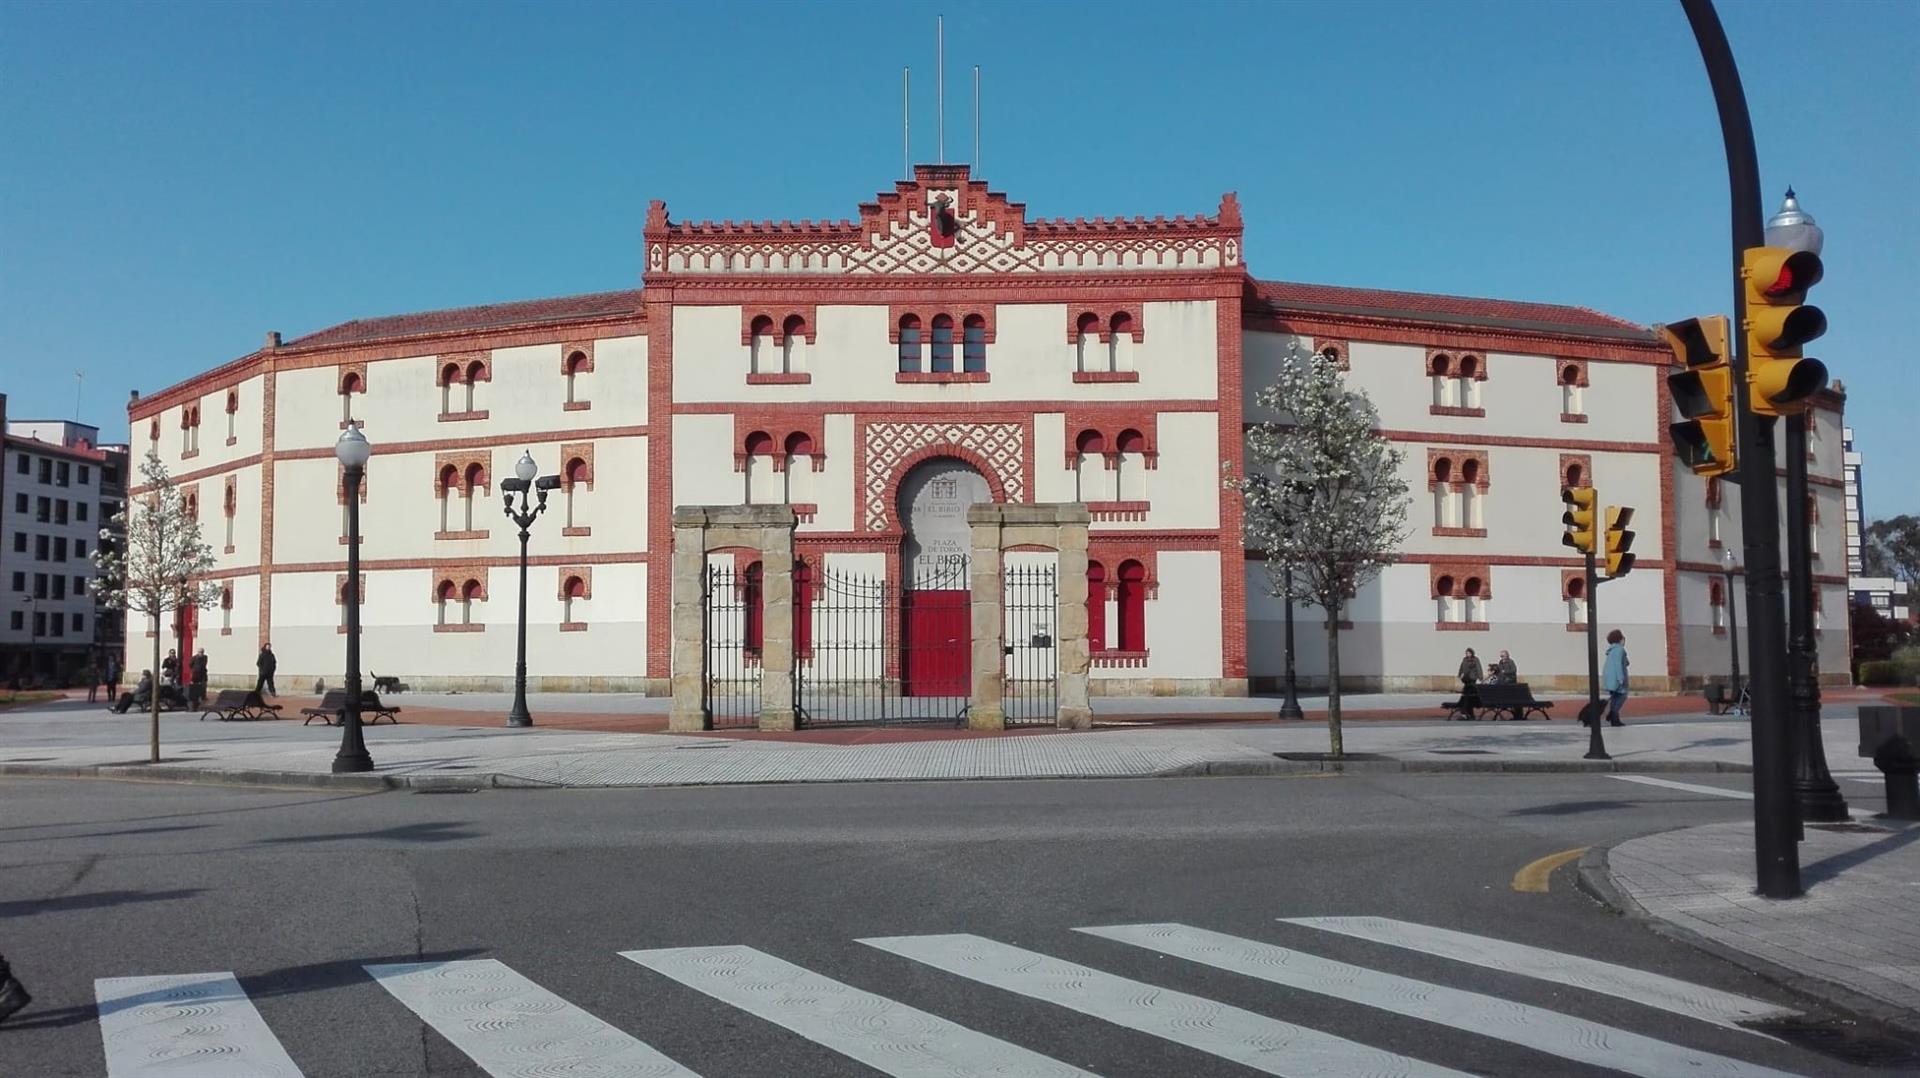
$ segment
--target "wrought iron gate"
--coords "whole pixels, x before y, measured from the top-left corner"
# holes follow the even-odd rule
[[[1003,572],[1004,650],[1003,705],[1007,726],[1055,725],[1058,711],[1057,571],[1053,565],[1009,566]]]
[[[957,555],[920,568],[906,588],[881,576],[822,570],[807,589],[796,588],[795,712],[801,725],[814,727],[906,723],[963,724],[971,695],[971,607],[967,558]]]
[[[757,564],[741,572],[729,566],[710,566],[703,582],[703,647],[705,654],[704,708],[713,728],[757,728],[762,710],[761,673],[762,613],[761,581]]]

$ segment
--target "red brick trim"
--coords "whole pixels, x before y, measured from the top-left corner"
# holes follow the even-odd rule
[[[1136,369],[1127,371],[1074,371],[1071,376],[1074,382],[1080,384],[1125,383],[1138,383],[1140,374]]]
[[[491,457],[487,452],[457,451],[436,453],[432,480],[434,497],[439,498],[447,492],[445,484],[446,472],[449,467],[453,468],[461,489],[473,494],[469,487],[481,488],[490,495],[492,488],[490,473]],[[474,482],[468,483],[468,477],[471,467],[477,464],[481,470]]]
[[[1453,597],[1463,599],[1469,598],[1465,582],[1476,577],[1482,585],[1477,598],[1484,600],[1491,600],[1491,564],[1487,562],[1455,561],[1436,561],[1429,564],[1430,578],[1430,598],[1437,599],[1442,597],[1440,586],[1443,577],[1451,577],[1455,588]]]
[[[818,515],[818,503],[789,503],[789,508],[793,509],[798,523],[812,523]]]
[[[749,372],[746,376],[746,385],[784,385],[811,384],[811,372],[777,372],[761,373]]]
[[[1465,487],[1468,482],[1465,477],[1470,470],[1475,474],[1471,484],[1483,495],[1490,489],[1490,461],[1488,452],[1440,447],[1427,447],[1427,484],[1430,490],[1445,485],[1457,490]],[[1443,480],[1441,466],[1443,462],[1447,465]],[[1471,462],[1473,469],[1466,467]]]
[[[771,440],[775,472],[785,472],[787,463],[788,449],[796,435],[805,437],[812,444],[811,467],[814,472],[824,471],[826,460],[826,444],[824,436],[824,412],[817,410],[795,410],[760,408],[733,412],[733,439],[734,471],[745,472],[748,462],[747,439],[756,433],[766,433]]]
[[[921,464],[933,459],[950,458],[964,462],[976,470],[986,481],[991,501],[1004,504],[1007,500],[1007,481],[993,462],[975,451],[944,441],[923,446],[901,458],[893,466],[893,473],[887,477],[882,500],[888,526],[880,534],[892,537],[904,536],[905,528],[899,513],[900,487],[905,477]],[[1031,427],[1025,433],[1028,444],[1025,466],[1029,474],[1023,477],[1024,489],[1031,491]],[[867,502],[863,493],[856,511],[856,524],[864,520]],[[865,431],[856,429],[856,438],[864,447]],[[857,469],[860,475],[865,475],[866,465],[863,459]],[[890,573],[888,579],[897,579],[897,574]]]
[[[588,624],[584,622],[561,622],[558,627],[558,631],[563,632],[583,632],[588,630]]]
[[[1567,413],[1563,412],[1560,416],[1560,421],[1564,423],[1580,423],[1584,424],[1589,422],[1589,416],[1584,413]]]
[[[488,600],[488,564],[477,561],[462,562],[441,562],[434,565],[429,601],[438,603],[443,584],[451,582],[455,590],[455,598],[461,598],[460,592],[468,582],[477,582],[480,588],[474,597],[482,602]]]
[[[1147,501],[1103,501],[1085,503],[1094,520],[1103,521],[1145,521],[1149,514],[1151,504]]]
[[[649,287],[644,294],[644,309],[648,326],[646,415],[650,423],[662,425],[668,436],[647,438],[646,476],[651,477],[646,493],[647,550],[666,552],[671,550],[672,482],[672,417],[675,410],[672,398],[673,318],[674,286]],[[645,614],[646,628],[645,671],[649,677],[664,678],[669,675],[671,644],[670,630],[671,572],[655,572],[650,564],[646,576]],[[644,238],[650,252],[664,248],[664,239],[650,234]],[[665,227],[664,205],[660,206],[659,225]],[[648,230],[653,232],[653,214],[650,206]]]
[[[1109,470],[1116,466],[1120,452],[1118,446],[1122,436],[1129,431],[1138,432],[1144,444],[1142,454],[1147,470],[1156,470],[1158,465],[1157,413],[1153,404],[1142,402],[1116,403],[1111,405],[1084,404],[1066,409],[1066,424],[1065,467],[1070,470],[1075,468],[1080,436],[1089,431],[1099,434],[1102,445],[1101,452]]]
[[[589,339],[562,342],[560,350],[560,372],[563,377],[570,372],[570,362],[575,355],[582,356],[583,362],[574,373],[584,374],[593,372],[595,368],[595,340]]]
[[[459,530],[437,531],[433,533],[433,539],[438,540],[477,540],[490,538],[490,529],[475,529],[473,530]]]
[[[1487,622],[1436,622],[1434,628],[1439,631],[1458,631],[1479,632],[1490,631],[1491,625]]]
[[[1560,576],[1560,596],[1563,601],[1567,601],[1577,598],[1583,599],[1588,598],[1584,594],[1586,584],[1584,567],[1580,569],[1562,569]],[[1573,592],[1576,584],[1583,594],[1576,596]]]
[[[1312,344],[1314,355],[1331,355],[1337,368],[1343,371],[1351,370],[1350,353],[1350,342],[1344,339],[1315,337]]]
[[[389,456],[407,453],[474,451],[506,447],[521,447],[531,444],[548,444],[559,438],[602,440],[620,438],[648,437],[651,429],[645,425],[611,427],[586,427],[567,430],[552,430],[480,435],[458,438],[444,438],[380,444],[378,455]],[[330,446],[289,450],[279,453],[280,460],[334,458],[334,449]],[[250,457],[192,473],[181,473],[198,477],[240,467],[254,462],[258,457]]]
[[[556,598],[563,600],[567,598],[566,585],[570,578],[579,577],[584,587],[584,591],[580,598],[592,599],[592,575],[593,569],[591,565],[569,564],[557,567],[556,580]]]
[[[336,464],[336,505],[345,505],[345,465]],[[363,505],[367,503],[369,492],[372,467],[362,467],[358,501]],[[232,482],[231,476],[228,483]]]
[[[363,394],[367,393],[367,363],[362,360],[341,364],[337,369],[335,375],[336,393],[343,395],[348,392],[348,376],[352,375],[358,377],[352,392]]]
[[[962,371],[942,372],[921,371],[915,372],[904,372],[896,371],[895,382],[900,384],[986,383],[991,381],[990,372],[985,371],[966,372]]]
[[[577,400],[578,401],[563,402],[563,411],[573,412],[574,411],[585,411],[591,409],[591,401]]]
[[[438,413],[437,420],[443,422],[474,421],[489,419],[490,411],[484,408],[470,411]]]
[[[584,464],[586,489],[590,491],[594,489],[595,465],[595,442],[581,442],[563,443],[560,447],[560,456],[559,475],[561,479],[562,489],[571,489],[574,480],[569,471],[570,467],[577,460]]]
[[[1588,361],[1583,358],[1555,358],[1555,382],[1558,387],[1570,384],[1584,388],[1589,387]],[[1569,371],[1573,372],[1573,379],[1569,383],[1568,376]]]
[[[1361,341],[1435,348],[1453,353],[1467,352],[1482,355],[1499,353],[1562,358],[1577,356],[1603,361],[1660,366],[1672,365],[1672,353],[1649,339],[1643,342],[1598,339],[1573,331],[1498,330],[1452,326],[1380,316],[1306,312],[1250,312],[1244,315],[1246,330],[1299,336],[1322,335]]]
[[[448,371],[450,367],[458,369],[458,382],[462,384],[468,381],[479,382],[491,382],[491,349],[460,352],[443,352],[436,356],[436,387],[450,385]],[[473,368],[477,362],[479,366],[477,373]]]
[[[1121,321],[1127,326],[1127,333],[1136,344],[1144,341],[1143,303],[1137,301],[1119,303],[1077,304],[1068,306],[1066,322],[1066,344],[1078,344],[1082,322],[1091,318],[1088,327],[1099,342],[1106,343],[1111,339],[1114,322]]]
[[[1243,273],[1216,294],[1216,336],[1218,352],[1218,460],[1240,462],[1245,456],[1242,407],[1244,371],[1244,309],[1239,292],[1246,279]],[[1243,679],[1248,677],[1246,580],[1241,498],[1220,498],[1219,529],[1213,539],[1220,553],[1220,626],[1224,679]]]
[[[1431,534],[1438,537],[1485,538],[1488,534],[1488,530],[1484,528],[1460,527],[1437,527],[1431,528]]]
[[[336,606],[343,605],[345,597],[345,589],[348,578],[346,572],[335,573],[334,590]],[[358,605],[365,606],[367,577],[364,571],[358,575]]]
[[[1131,651],[1123,651],[1116,649],[1091,652],[1091,665],[1096,668],[1143,668],[1147,666],[1151,650]]]
[[[239,395],[236,387],[227,389],[225,411],[229,414],[236,414],[239,409]]]
[[[1485,407],[1474,407],[1429,405],[1430,415],[1475,418],[1484,418],[1486,414]]]
[[[435,632],[461,633],[472,632],[484,632],[487,626],[483,623],[447,623],[445,624],[435,624],[433,628]]]
[[[900,321],[909,314],[920,319],[921,345],[925,356],[931,356],[932,328],[935,317],[945,315],[952,320],[955,334],[954,343],[956,365],[962,362],[965,324],[968,317],[979,317],[983,323],[984,343],[992,346],[997,340],[997,308],[994,304],[956,302],[952,297],[928,297],[921,300],[889,303],[888,342],[897,346],[900,342]]]
[[[817,305],[812,303],[778,305],[744,305],[741,310],[741,344],[751,346],[753,336],[752,327],[757,320],[765,318],[770,322],[770,339],[776,347],[785,343],[787,321],[796,317],[802,320],[802,335],[808,344],[817,343]]]
[[[1118,600],[1119,567],[1128,560],[1140,563],[1143,569],[1144,597],[1149,600],[1158,600],[1160,583],[1158,575],[1157,556],[1159,551],[1151,542],[1144,542],[1105,538],[1098,540],[1089,540],[1088,562],[1100,564],[1106,571],[1105,589],[1107,600]]]
[[[1558,480],[1560,488],[1576,487],[1584,489],[1593,487],[1593,467],[1591,454],[1575,454],[1563,453],[1559,455],[1558,472]],[[1570,480],[1569,476],[1570,470],[1576,466],[1579,470],[1579,479],[1577,483]],[[1671,505],[1670,501],[1663,499],[1663,505]]]
[[[561,533],[563,537],[584,537],[592,535],[592,531],[590,526],[568,526],[562,528]]]

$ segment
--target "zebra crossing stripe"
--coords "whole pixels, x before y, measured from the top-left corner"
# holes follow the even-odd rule
[[[866,938],[859,942],[971,980],[1064,1007],[1131,1030],[1146,1033],[1268,1074],[1302,1078],[1370,1078],[1377,1075],[1411,1078],[1465,1078],[1463,1073],[1187,994],[1121,977],[970,934]]]
[[[715,946],[620,952],[624,957],[727,1004],[757,1016],[895,1078],[1095,1078],[1090,1073],[897,1002],[848,986],[746,946]]]
[[[1749,791],[1734,790],[1707,785],[1682,782],[1643,775],[1621,774],[1613,774],[1606,776],[1617,780],[1687,792],[1733,799],[1753,800],[1753,794]]]
[[[1505,972],[1571,986],[1627,1000],[1713,1024],[1737,1029],[1737,1021],[1787,1016],[1798,1012],[1759,1000],[1620,965],[1503,940],[1409,922],[1379,917],[1283,917],[1282,922],[1345,935]]]
[[[1187,926],[1166,923],[1084,928],[1076,930],[1304,991],[1324,995],[1527,1047],[1566,1059],[1649,1078],[1672,1078],[1676,1075],[1718,1075],[1777,1078],[1786,1072],[1676,1045],[1576,1017],[1488,995],[1446,987],[1322,958],[1295,950]]]
[[[634,1038],[546,990],[495,959],[368,965],[363,968],[384,988],[494,1078],[538,1078],[559,1075],[583,1078],[700,1078],[696,1074]]]
[[[108,1078],[179,1078],[300,1078],[301,1073],[265,1023],[232,972],[105,978],[94,982]]]

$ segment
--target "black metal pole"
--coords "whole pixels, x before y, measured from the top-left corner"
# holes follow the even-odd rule
[[[1587,642],[1589,666],[1589,704],[1588,708],[1590,733],[1589,748],[1584,758],[1602,760],[1612,758],[1605,748],[1602,728],[1604,721],[1600,699],[1600,672],[1598,642],[1597,596],[1599,583],[1595,551],[1587,551],[1585,558],[1585,573],[1587,604]],[[1596,505],[1594,526],[1596,534],[1602,525],[1600,508]]]
[[[516,669],[515,676],[515,696],[507,721],[508,727],[529,727],[534,724],[526,702],[526,648],[528,545],[533,514],[525,512],[526,494],[522,492],[522,514],[513,517],[519,525],[520,561]]]
[[[1841,822],[1850,819],[1847,805],[1827,766],[1822,735],[1820,695],[1817,679],[1817,651],[1811,610],[1813,597],[1807,463],[1807,418],[1802,414],[1787,418],[1785,444],[1788,551],[1789,679],[1792,719],[1798,750],[1795,754],[1794,794],[1802,821]]]
[[[344,467],[344,480],[348,522],[347,573],[343,598],[347,620],[345,702],[342,717],[343,732],[341,746],[332,762],[331,770],[335,773],[369,772],[375,768],[364,741],[361,720],[359,542],[359,492],[363,476],[363,466]]]
[[[1728,628],[1730,643],[1730,667],[1731,673],[1730,696],[1732,707],[1744,715],[1749,711],[1742,697],[1739,638],[1734,574],[1731,566],[1722,570],[1725,577],[1725,595],[1728,611]]]
[[[1744,250],[1764,245],[1757,160],[1744,92],[1726,34],[1711,0],[1679,0],[1695,35],[1715,97],[1729,169],[1734,310],[1736,353],[1732,380],[1742,494],[1742,516],[1752,673],[1753,770],[1757,890],[1765,898],[1791,898],[1803,894],[1795,835],[1799,823],[1792,790],[1793,752],[1786,677],[1787,642],[1779,544],[1778,492],[1773,472],[1776,458],[1773,423],[1750,410],[1745,376],[1750,362],[1745,332],[1746,294],[1741,276]]]
[[[1294,616],[1294,599],[1292,593],[1292,573],[1288,568],[1284,573],[1284,589],[1287,593],[1285,617],[1285,696],[1278,713],[1279,718],[1298,720],[1305,717],[1297,696],[1297,687],[1295,663]]]

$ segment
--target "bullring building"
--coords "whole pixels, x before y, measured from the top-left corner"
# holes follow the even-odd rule
[[[1602,626],[1626,631],[1640,685],[1674,689],[1727,670],[1725,550],[1739,550],[1737,491],[1678,470],[1665,444],[1668,354],[1648,328],[1584,308],[1296,283],[1254,275],[1234,194],[1206,213],[1117,219],[1040,217],[957,166],[921,166],[845,219],[765,222],[680,221],[659,201],[647,210],[635,289],[355,320],[263,347],[128,404],[133,451],[156,450],[179,482],[219,559],[220,602],[162,630],[208,652],[215,681],[249,681],[259,644],[272,640],[283,686],[340,678],[346,553],[344,494],[333,442],[354,423],[375,446],[362,491],[362,620],[371,669],[425,687],[500,688],[513,670],[519,541],[498,507],[499,485],[525,450],[561,483],[532,538],[528,649],[534,688],[664,692],[669,674],[671,516],[676,505],[787,504],[797,516],[794,555],[814,572],[855,571],[910,591],[915,559],[969,502],[1083,502],[1089,512],[1087,626],[1092,694],[1237,694],[1269,688],[1282,668],[1282,603],[1266,596],[1264,566],[1244,548],[1239,501],[1221,482],[1240,467],[1255,395],[1291,351],[1330,354],[1378,407],[1383,434],[1400,444],[1414,501],[1403,556],[1362,592],[1340,627],[1343,670],[1357,689],[1450,686],[1462,648],[1509,649],[1535,687],[1584,685],[1586,602],[1577,555],[1561,544],[1559,488],[1594,484],[1605,503],[1635,506],[1637,569],[1603,593]],[[1847,647],[1840,393],[1825,393],[1810,416],[1821,668],[1844,672]],[[1324,617],[1299,610],[1298,666],[1308,684],[1324,680]],[[151,647],[129,623],[132,670]]]

